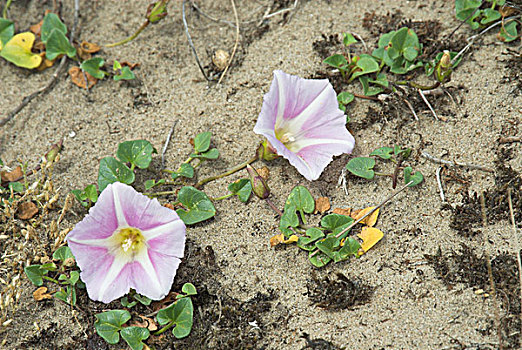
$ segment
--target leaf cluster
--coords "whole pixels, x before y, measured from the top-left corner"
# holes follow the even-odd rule
[[[120,340],[120,334],[132,350],[142,350],[146,345],[142,342],[150,337],[150,332],[147,328],[135,326],[122,327],[133,317],[128,310],[111,310],[94,315],[96,318],[95,327],[97,334],[110,344],[117,344]],[[182,288],[182,294],[179,294],[176,301],[167,307],[160,310],[156,316],[156,321],[161,325],[166,325],[155,334],[159,335],[173,326],[172,332],[175,337],[179,339],[188,336],[192,328],[193,320],[193,305],[190,296],[197,294],[196,288],[190,283],[185,283]],[[143,297],[136,294],[134,298],[139,297],[138,301],[142,302],[147,301],[150,305],[150,300],[142,300]],[[129,302],[125,297],[125,302]],[[122,305],[124,301],[122,298]]]

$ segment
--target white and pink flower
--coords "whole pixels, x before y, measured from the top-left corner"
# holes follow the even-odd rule
[[[285,158],[309,181],[317,179],[335,156],[345,153],[351,153],[355,143],[353,136],[346,129],[346,118],[343,112],[339,109],[336,93],[328,80],[305,79],[278,71],[274,71],[274,79],[269,91],[264,97],[263,105],[253,132],[264,136],[277,152],[277,154]]]
[[[68,235],[66,239],[81,271],[80,277],[85,284],[90,298],[107,303],[128,293],[131,288],[153,300],[160,300],[168,294],[181,259],[184,253],[185,239],[185,225],[174,211],[163,206],[155,199],[151,199],[137,192],[130,186],[120,183],[109,184],[101,194],[95,206],[90,209],[89,213]]]

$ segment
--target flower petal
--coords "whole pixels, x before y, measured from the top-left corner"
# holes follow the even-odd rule
[[[162,206],[156,199],[151,199],[136,191],[132,187],[119,183],[114,183],[113,185],[118,197],[121,208],[128,226],[137,228],[143,231],[168,223],[172,221],[180,220],[179,217],[175,211]]]
[[[177,220],[142,232],[147,241],[147,245],[149,249],[179,258],[184,257],[185,235],[185,226],[182,220]]]
[[[141,253],[132,266],[133,271],[131,276],[130,285],[140,294],[144,295],[153,300],[159,300],[164,298],[170,291],[178,267],[181,260],[173,256],[150,250],[147,252]]]
[[[253,132],[264,135],[279,154],[288,160],[307,180],[314,180],[318,178],[324,169],[332,160],[334,156],[351,152],[355,143],[353,136],[349,133],[345,126],[346,120],[343,112],[339,109],[336,94],[328,80],[317,80],[303,79],[296,76],[289,75],[281,71],[274,71],[274,78],[269,92],[265,95],[262,109]],[[276,136],[276,130],[293,138],[284,145]]]

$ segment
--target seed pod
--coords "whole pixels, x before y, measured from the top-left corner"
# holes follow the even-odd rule
[[[219,71],[223,71],[226,67],[229,61],[230,57],[229,53],[223,50],[220,49],[215,51],[212,57],[212,61],[218,70]]]

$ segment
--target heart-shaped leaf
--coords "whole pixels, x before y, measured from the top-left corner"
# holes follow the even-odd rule
[[[159,311],[156,317],[157,320],[160,325],[163,325],[168,323],[172,323],[175,327],[172,332],[175,337],[179,339],[187,336],[190,332],[192,327],[193,321],[193,307],[192,302],[190,298],[181,298],[172,305],[166,308]]]
[[[219,156],[219,151],[215,148],[213,148],[209,150],[202,153],[194,153],[189,156],[192,158],[196,158],[207,159],[214,160],[212,159],[217,159]]]
[[[43,277],[47,272],[47,270],[41,268],[41,265],[31,265],[24,268],[24,271],[29,280],[36,286],[41,286],[43,283]]]
[[[120,143],[118,147],[117,156],[119,160],[125,163],[131,163],[132,165],[142,169],[148,168],[152,160],[152,154],[157,152],[150,142],[145,140],[136,140],[132,141],[127,141]]]
[[[279,227],[283,232],[284,233],[283,229],[287,229],[289,227],[295,227],[299,225],[299,221],[298,217],[296,213],[296,209],[295,204],[290,204],[285,206],[283,214],[280,219]],[[292,231],[290,231],[291,235]]]
[[[112,183],[119,182],[126,184],[132,184],[135,179],[135,174],[124,164],[116,159],[112,157],[104,157],[100,162],[98,177],[98,185],[100,192],[104,190],[108,185]]]
[[[364,54],[359,57],[359,58],[356,63],[357,70],[353,73],[351,78],[352,80],[359,76],[371,73],[376,72],[379,70],[379,65],[375,60],[374,58],[369,55]]]
[[[375,159],[368,157],[359,157],[351,159],[347,164],[345,169],[349,170],[353,174],[360,177],[367,179],[372,179],[375,175],[373,168],[374,168],[375,164]]]
[[[72,46],[68,39],[63,32],[57,29],[53,29],[50,34],[47,40],[46,47],[46,58],[52,61],[61,54],[65,54],[72,59],[76,54],[76,50],[74,46]]]
[[[14,36],[5,44],[0,52],[0,56],[19,67],[31,69],[38,67],[42,63],[42,58],[40,55],[31,53],[31,49],[35,40],[35,35],[30,32],[24,32]]]
[[[361,247],[361,245],[358,241],[351,237],[347,237],[344,242],[342,247],[339,251],[338,259],[340,259],[339,261],[345,260],[349,258],[351,256],[358,256],[358,252]]]
[[[312,265],[319,268],[324,266],[328,264],[332,259],[322,252],[320,251],[310,251],[309,254],[309,260]]]
[[[348,47],[349,46],[357,42],[357,41],[351,33],[346,32],[344,33],[343,34],[343,44]]]
[[[183,186],[178,194],[178,201],[182,203],[188,210],[188,211],[181,209],[177,209],[176,212],[186,225],[194,224],[208,219],[212,217],[216,214],[216,210],[213,204],[207,196],[206,194],[190,186]]]
[[[104,66],[104,61],[102,58],[98,57],[94,57],[84,61],[81,65],[81,69],[85,72],[98,79],[102,79],[105,77],[106,73],[99,69]]]
[[[205,132],[198,134],[194,139],[194,148],[197,153],[207,152],[208,148],[209,150],[212,133],[210,132]]]
[[[326,64],[327,64],[336,68],[341,68],[348,64],[348,62],[344,56],[340,54],[335,54],[327,58],[322,62]]]
[[[197,291],[195,287],[192,283],[185,283],[182,287],[182,292],[185,293],[186,296],[195,295],[197,294]]]
[[[126,310],[112,310],[106,312],[100,313],[95,315],[96,319],[95,326],[96,331],[100,337],[101,337],[110,344],[117,344],[119,341],[119,332],[122,328],[121,326],[131,319],[130,313]]]
[[[423,180],[423,176],[421,172],[420,171],[412,172],[413,169],[410,167],[406,167],[403,172],[404,174],[404,178],[405,184],[409,183],[410,181],[414,181],[407,187],[412,187],[417,185],[421,183]]]
[[[309,251],[315,249],[315,244],[312,244],[316,241],[324,237],[324,232],[317,228],[310,228],[305,232],[306,236],[302,236],[298,238],[297,246],[302,249]]]
[[[370,156],[377,156],[383,159],[391,159],[394,149],[390,147],[383,147],[376,149],[370,153]]]
[[[333,235],[336,235],[354,222],[354,219],[348,216],[339,214],[329,214],[321,219],[321,226],[326,229],[332,231]],[[346,231],[339,239],[347,235],[349,231]]]
[[[248,179],[242,179],[230,184],[228,187],[229,191],[235,195],[237,195],[241,202],[246,203],[250,197],[252,192],[252,188],[251,181]]]
[[[126,66],[121,69],[121,73],[116,75],[115,74],[113,78],[115,81],[126,80],[131,80],[136,79],[136,77],[134,73],[132,72],[128,66]]]
[[[304,186],[298,185],[293,188],[286,201],[285,206],[285,211],[287,206],[291,205],[295,206],[296,210],[301,211],[308,213],[312,213],[315,208],[315,202],[313,197],[308,189]]]
[[[59,260],[63,262],[64,261],[67,259],[71,258],[75,258],[74,257],[69,247],[67,246],[62,246],[55,251],[52,256],[53,256],[53,260]]]
[[[143,350],[144,346],[143,340],[147,339],[150,334],[149,329],[135,326],[130,326],[132,327],[127,327],[122,329],[120,333],[121,333],[121,337],[125,340],[132,350]]]
[[[348,92],[344,91],[346,92],[341,92],[337,97],[338,102],[344,105],[346,105],[350,103],[354,100],[354,96],[352,93]]]
[[[55,13],[49,13],[44,17],[40,32],[41,40],[46,44],[53,30],[57,30],[64,34],[67,34],[67,29],[65,25],[59,18]]]
[[[193,178],[194,174],[194,170],[193,166],[187,163],[183,163],[178,170],[178,171],[172,173],[171,176],[174,180],[180,177]]]

